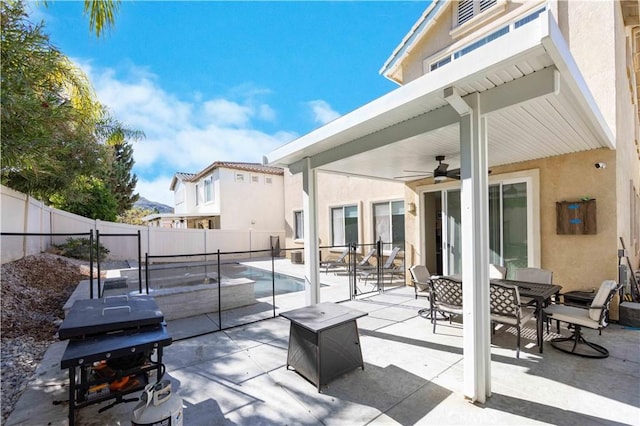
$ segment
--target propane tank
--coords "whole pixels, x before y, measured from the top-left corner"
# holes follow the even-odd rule
[[[182,426],[183,422],[183,418],[182,399],[171,391],[171,381],[166,379],[154,384],[150,384],[145,387],[140,397],[140,401],[133,410],[131,418],[131,422],[133,426],[148,426],[155,425]]]

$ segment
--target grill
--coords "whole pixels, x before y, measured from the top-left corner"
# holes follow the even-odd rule
[[[164,317],[153,298],[148,296],[117,296],[100,299],[80,300],[75,302],[58,331],[60,340],[70,339],[61,361],[61,368],[69,370],[69,425],[75,425],[75,411],[80,408],[109,400],[114,402],[99,409],[101,412],[119,403],[137,401],[137,398],[125,398],[126,395],[143,389],[153,375],[158,383],[165,371],[162,363],[163,347],[171,344],[172,340],[167,332]]]

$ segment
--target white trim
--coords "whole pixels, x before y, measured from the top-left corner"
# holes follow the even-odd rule
[[[525,183],[527,187],[527,257],[529,267],[541,267],[541,240],[540,192],[539,169],[535,168],[489,176],[489,186],[517,183]],[[436,184],[422,185],[415,188],[415,192],[419,198],[419,206],[420,224],[414,239],[419,245],[419,262],[425,265],[427,260],[425,251],[426,243],[426,224],[424,219],[425,205],[424,197],[426,193],[441,192],[457,189],[461,190],[460,181],[450,181]],[[446,221],[442,221],[443,243],[446,236]],[[443,250],[443,263],[445,253]]]

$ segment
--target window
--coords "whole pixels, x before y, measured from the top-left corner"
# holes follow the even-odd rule
[[[268,184],[272,184],[272,178],[270,177],[265,177],[265,183]]]
[[[256,175],[252,175],[251,178],[251,182],[254,183],[259,183],[259,176]]]
[[[204,193],[205,201],[206,203],[214,201],[213,179],[213,176],[210,177],[204,180]]]
[[[374,235],[376,242],[379,238],[384,244],[384,250],[391,250],[393,246],[403,247],[405,238],[404,231],[404,201],[395,201],[391,202],[377,203],[373,205]]]
[[[200,186],[201,185],[197,184],[195,186],[195,205],[197,206],[199,205],[199,201],[200,197],[199,196],[200,190]]]
[[[497,0],[461,0],[458,2],[457,13],[457,17],[456,22],[458,26],[463,24],[468,21],[470,21],[473,17],[497,4]]]
[[[304,238],[304,220],[303,211],[294,211],[294,239],[299,240]]]
[[[332,245],[336,246],[345,245],[358,242],[358,211],[357,206],[344,206],[331,209],[331,219],[332,241]]]
[[[242,173],[237,173],[236,172],[235,177],[236,182],[244,182],[244,174]]]

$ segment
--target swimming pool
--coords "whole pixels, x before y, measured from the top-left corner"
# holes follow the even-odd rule
[[[239,264],[226,264],[221,266],[221,275],[233,278],[246,278],[255,281],[255,298],[266,297],[272,295],[273,284],[271,271],[264,270]],[[304,291],[304,280],[286,275],[274,273],[275,283],[275,295]]]

